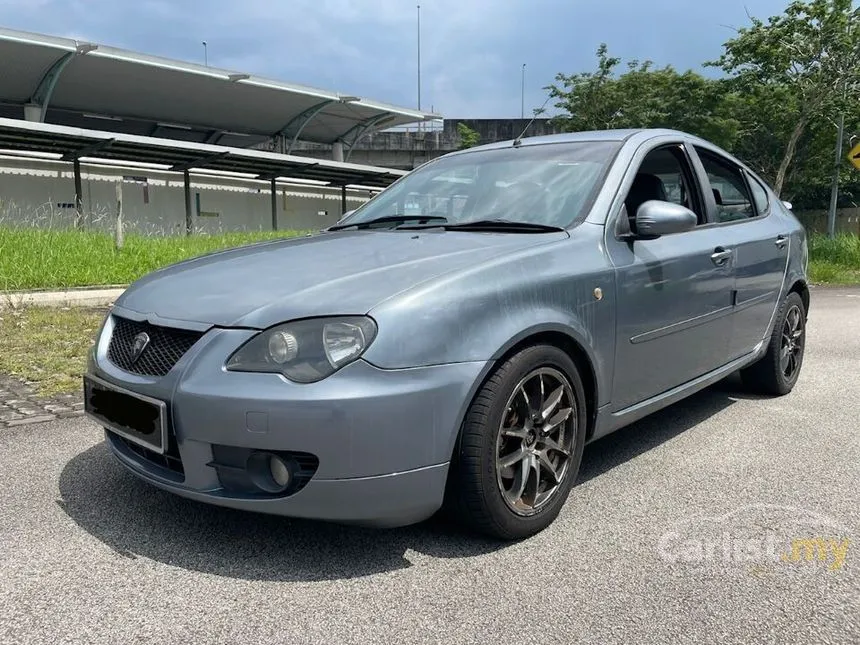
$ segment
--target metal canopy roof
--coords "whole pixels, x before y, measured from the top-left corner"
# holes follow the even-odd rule
[[[246,147],[282,134],[289,140],[297,136],[306,141],[330,144],[343,139],[349,145],[354,137],[369,130],[436,118],[436,115],[351,96],[266,79],[247,74],[127,51],[103,45],[0,28],[0,117],[24,118],[24,105],[44,106],[44,122],[77,127],[92,127],[131,134]]]
[[[257,150],[203,144],[30,122],[14,119],[0,118],[0,149],[24,153],[50,153],[54,158],[69,161],[82,158],[94,158],[114,162],[149,163],[164,166],[164,170],[181,171],[193,169],[246,173],[260,179],[278,178],[321,181],[337,186],[358,185],[383,188],[407,173],[403,171],[356,164],[314,159]]]

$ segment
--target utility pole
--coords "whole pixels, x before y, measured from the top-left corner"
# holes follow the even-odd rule
[[[421,7],[419,3],[417,6],[417,88],[418,110],[421,111],[421,32],[420,11]]]
[[[202,43],[204,51],[204,63],[207,68],[208,66],[208,54],[207,41],[203,40]]]
[[[842,152],[844,132],[844,112],[839,115],[837,137],[837,141],[835,151],[835,161],[832,181],[830,201],[828,213],[828,222],[827,231],[830,238],[835,237],[836,219],[836,214],[839,186],[839,173],[842,160]]]
[[[525,76],[526,64],[524,63],[522,64],[521,85],[521,119],[524,119],[524,100],[525,80]]]

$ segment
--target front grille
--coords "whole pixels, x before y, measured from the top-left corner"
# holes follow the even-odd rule
[[[147,322],[139,322],[115,316],[112,334],[108,349],[108,358],[116,366],[126,371],[147,376],[165,376],[178,361],[202,336],[202,332],[153,325]],[[145,332],[149,337],[150,341],[138,358],[134,361],[133,350],[136,336]]]

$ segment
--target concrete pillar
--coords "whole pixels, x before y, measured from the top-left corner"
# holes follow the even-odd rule
[[[271,222],[273,231],[278,231],[277,212],[277,201],[276,182],[275,178],[271,178]]]
[[[41,106],[36,104],[26,104],[24,107],[24,118],[26,121],[37,122],[41,122],[43,121],[42,117],[43,111]]]
[[[185,208],[186,222],[185,231],[188,236],[192,235],[194,228],[193,213],[193,209],[191,195],[190,177],[188,169],[183,171],[184,185]]]
[[[82,227],[84,223],[84,218],[82,204],[83,195],[82,194],[82,182],[80,164],[79,159],[73,159],[73,165],[74,183],[75,195],[74,202],[76,214],[75,215],[75,227],[78,228]]]
[[[332,160],[339,162],[344,162],[344,156],[343,141],[338,141],[333,144],[332,149]]]

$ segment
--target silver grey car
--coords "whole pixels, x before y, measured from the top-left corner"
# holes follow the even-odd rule
[[[325,232],[214,253],[154,272],[131,285],[109,312],[90,356],[84,384],[87,413],[104,427],[112,454],[133,474],[161,488],[200,501],[246,510],[383,527],[419,522],[445,507],[472,529],[504,539],[518,539],[542,530],[558,515],[577,477],[584,445],[738,371],[748,388],[778,396],[790,392],[802,366],[808,305],[806,235],[794,215],[752,170],[719,148],[681,132],[661,129],[580,133],[518,140],[456,152],[421,166]]]

